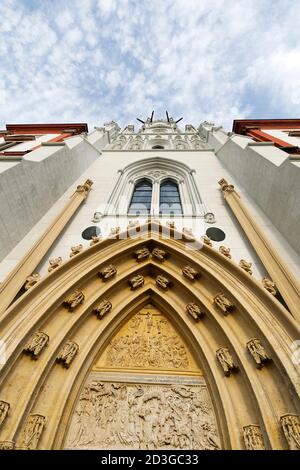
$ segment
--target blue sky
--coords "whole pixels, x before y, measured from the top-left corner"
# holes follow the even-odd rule
[[[197,125],[204,120],[213,121],[230,131],[233,118],[300,118],[300,0],[72,0],[0,0],[1,9],[0,34],[0,127],[4,128],[5,123],[32,122],[87,122],[90,129],[106,121],[115,120],[122,126],[135,122],[136,117],[146,117],[154,108],[157,115],[164,115],[166,108],[173,117],[185,117],[183,122]]]

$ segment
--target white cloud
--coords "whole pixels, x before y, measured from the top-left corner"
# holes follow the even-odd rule
[[[36,3],[31,0],[1,0],[0,40],[1,100],[0,117],[2,126],[8,122],[33,122],[86,121],[92,126],[114,118],[124,125],[133,121],[137,115],[145,117],[154,109],[163,116],[166,108],[176,117],[184,116],[186,122],[197,124],[204,119],[213,120],[229,129],[233,119],[245,117],[297,117],[300,101],[300,68],[299,61],[300,47],[296,25],[300,20],[300,10],[294,0],[163,0],[142,1],[138,0],[65,0],[62,7],[60,0]]]

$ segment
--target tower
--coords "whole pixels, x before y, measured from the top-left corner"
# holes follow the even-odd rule
[[[3,180],[13,179],[23,197],[19,204],[25,209],[31,194],[36,194],[35,204],[42,215],[24,217],[11,188],[7,189],[6,200],[19,219],[20,233],[10,233],[11,213],[1,212],[7,239],[2,252],[0,298],[1,352],[0,387],[0,444],[2,449],[267,449],[300,449],[299,361],[297,355],[299,332],[299,260],[293,235],[287,242],[275,211],[267,215],[263,211],[266,203],[261,190],[253,191],[255,184],[245,172],[250,168],[253,155],[253,173],[265,168],[279,152],[282,159],[290,157],[271,143],[266,145],[248,136],[230,133],[206,121],[198,127],[189,124],[182,128],[180,121],[168,116],[158,119],[153,114],[145,120],[139,119],[139,126],[128,125],[123,130],[113,121],[89,133],[86,128],[79,128],[57,142],[40,145],[28,154],[18,155],[17,129],[7,126],[2,143],[15,142],[9,149],[19,158],[8,163],[4,154],[0,162]],[[36,140],[40,126],[21,129]],[[24,177],[25,172],[31,172],[31,185]],[[256,186],[264,182],[257,176]]]

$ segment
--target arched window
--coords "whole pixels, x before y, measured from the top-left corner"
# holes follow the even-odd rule
[[[166,180],[161,183],[160,188],[160,199],[159,210],[160,214],[182,214],[182,207],[177,183],[171,180]]]
[[[146,214],[150,213],[152,196],[152,183],[147,180],[143,180],[138,182],[135,186],[134,190],[128,211],[128,214]]]

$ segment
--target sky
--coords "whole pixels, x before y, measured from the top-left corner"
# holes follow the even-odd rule
[[[87,122],[90,130],[114,119],[121,126],[137,123],[136,118],[145,119],[154,109],[157,117],[164,117],[166,108],[173,118],[184,117],[183,124],[191,123],[197,126],[204,120],[212,121],[230,131],[233,119],[254,118],[300,118],[300,0],[0,0],[0,129],[7,123]]]

